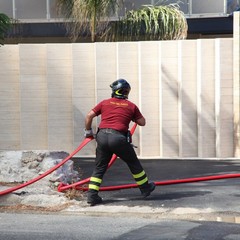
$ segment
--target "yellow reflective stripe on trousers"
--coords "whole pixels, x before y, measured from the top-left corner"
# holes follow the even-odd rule
[[[89,184],[88,188],[94,190],[99,191],[99,186],[93,185],[94,184]]]
[[[91,177],[90,180],[92,182],[96,182],[101,184],[102,183],[102,179],[94,177]]]
[[[143,177],[141,176],[145,175],[145,171],[140,172],[142,173],[137,174],[133,174],[133,176],[135,179],[138,178]]]
[[[138,181],[137,182],[138,185],[142,185],[148,181],[148,178],[147,177],[143,179],[144,180]]]

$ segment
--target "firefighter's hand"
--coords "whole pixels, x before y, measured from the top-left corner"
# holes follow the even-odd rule
[[[90,137],[94,137],[94,135],[92,129],[86,130],[88,129],[84,129],[84,137],[86,138]]]

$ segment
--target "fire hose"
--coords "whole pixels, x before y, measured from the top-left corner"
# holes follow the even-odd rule
[[[24,183],[14,187],[4,190],[0,192],[0,196],[3,195],[13,192],[19,189],[23,188],[36,182],[50,174],[54,171],[60,167],[70,159],[86,145],[95,138],[91,137],[90,137],[83,140],[83,141],[71,154],[58,164],[53,167],[44,173]]]
[[[182,179],[171,180],[163,181],[158,181],[154,182],[156,186],[165,185],[173,185],[187,183],[200,182],[204,181],[217,180],[233,178],[239,178],[240,176],[240,174],[236,173],[237,174],[230,174],[218,175],[201,177]],[[125,189],[136,188],[139,186],[136,184],[124,184],[126,185],[108,186],[104,187],[100,187],[99,191],[113,191]],[[89,189],[86,187],[77,186],[76,189],[77,190],[87,191]]]
[[[4,190],[0,192],[0,196],[10,193],[25,187],[36,182],[50,174],[54,171],[60,167],[70,159],[91,141],[95,138],[91,137],[83,140],[83,142],[67,157],[61,162],[41,175],[26,182],[17,186]],[[240,174],[236,173],[234,174],[227,174],[210,176],[206,176],[193,178],[181,179],[162,181],[157,181],[155,182],[156,186],[164,185],[168,185],[188,183],[198,182],[205,181],[217,180],[233,178],[239,178]],[[61,183],[58,187],[58,191],[62,192],[70,188],[73,188],[77,190],[87,191],[88,187],[81,186],[84,184],[88,182],[89,182],[90,178],[86,178],[78,182],[68,185]],[[123,189],[136,188],[139,186],[136,184],[126,184],[124,185],[100,187],[99,191],[113,191]],[[110,162],[109,163],[108,168],[111,167],[115,160],[116,160],[117,156],[114,154]],[[131,134],[133,134],[135,130],[137,125],[135,123],[131,130]]]
[[[6,189],[0,192],[0,196],[5,195],[18,190],[25,187],[30,185],[40,180],[53,172],[64,164],[91,141],[95,138],[91,137],[88,137],[90,138],[85,138],[79,146],[67,157],[58,164],[53,167],[44,173],[22,184],[15,186],[11,188]],[[117,157],[116,155],[113,155],[108,167],[110,167],[114,162]],[[88,180],[86,179],[78,183],[75,183],[76,185],[85,183],[89,181],[91,179],[89,178]],[[137,126],[137,124],[134,124],[130,132],[133,134]],[[61,182],[58,187],[59,191],[61,189],[60,187],[64,185]],[[67,185],[69,186],[65,186],[63,190],[64,190],[71,187],[71,185]]]
[[[58,191],[61,192],[70,188],[75,188],[76,190],[77,186],[85,184],[90,181],[90,177],[88,178],[87,178],[78,182],[74,183],[70,185],[65,185],[67,184],[60,183],[58,187]],[[115,155],[114,153],[108,165],[108,168],[110,168],[115,161],[117,157],[116,153]],[[131,135],[133,135],[137,126],[136,122],[131,129],[130,131]]]

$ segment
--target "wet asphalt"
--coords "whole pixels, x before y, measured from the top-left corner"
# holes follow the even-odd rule
[[[146,200],[142,199],[138,188],[134,188],[115,191],[105,191],[100,193],[104,200],[104,204],[110,205],[112,204],[116,205],[137,206],[149,206],[157,208],[162,207],[174,209],[175,208],[191,208],[202,209],[211,208],[218,212],[227,212],[240,213],[239,201],[240,193],[240,189],[239,178],[234,178],[230,179],[223,179],[219,180],[198,182],[157,186],[154,192]],[[150,160],[141,160],[144,169],[148,176],[149,180],[158,183],[165,181],[171,180],[193,178],[231,174],[240,174],[240,160],[234,160],[230,159],[226,160],[196,159],[186,160],[162,159]],[[104,176],[102,186],[114,186],[135,183],[127,166],[121,159],[117,159],[113,165],[108,170]],[[90,177],[94,167],[94,159],[75,158],[74,163],[75,169],[79,171],[82,179]]]
[[[240,203],[240,178],[235,178],[178,184],[157,186],[154,192],[146,199],[142,199],[139,189],[135,188],[113,191],[106,191],[98,193],[103,199],[104,206],[114,206],[143,207],[148,206],[154,209],[165,209],[167,214],[156,223],[151,224],[121,236],[118,240],[125,239],[200,239],[222,240],[220,239],[240,239]],[[223,175],[240,173],[240,159],[149,159],[147,160],[140,160],[148,176],[149,180],[157,183],[170,180]],[[102,186],[113,186],[134,183],[133,179],[127,166],[121,159],[117,159],[113,165],[106,173],[103,180]],[[81,172],[81,177],[85,178],[90,176],[94,167],[94,159],[90,159],[76,158],[74,166]],[[174,218],[180,213],[180,219]]]

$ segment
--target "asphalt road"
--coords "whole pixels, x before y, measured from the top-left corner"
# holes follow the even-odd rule
[[[63,240],[134,240],[178,240],[182,239],[191,240],[236,240],[240,238],[240,225],[236,224],[210,222],[190,221],[170,220],[172,219],[163,220],[128,217],[97,217],[89,216],[58,214],[18,214],[0,213],[0,239],[9,240],[56,240],[54,239]]]
[[[79,240],[100,240],[115,239],[122,235],[140,228],[147,225],[155,222],[155,220],[151,220],[134,218],[128,218],[102,217],[81,216],[75,215],[43,214],[10,214],[0,213],[0,239],[5,240],[57,240],[66,240],[66,239],[70,240],[74,239]]]
[[[0,213],[0,239],[13,240],[67,239],[102,240],[130,240],[178,240],[182,239],[191,240],[235,240],[240,239],[240,209],[239,205],[240,189],[239,178],[213,181],[209,181],[172,185],[157,186],[152,195],[145,200],[141,197],[139,189],[135,188],[116,191],[100,192],[103,199],[103,205],[90,207],[86,204],[80,204],[79,209],[75,206],[72,210],[63,211],[56,214],[50,213],[41,214],[36,212],[28,213]],[[148,175],[149,179],[155,182],[178,179],[227,174],[240,173],[240,160],[203,160],[199,159],[193,160],[141,160],[143,166]],[[133,179],[126,165],[119,158],[104,176],[102,186],[107,186],[134,183]],[[74,166],[80,173],[83,179],[90,176],[94,166],[94,159],[74,159]]]
[[[161,208],[166,210],[187,209],[191,208],[204,212],[210,210],[217,213],[224,213],[236,216],[240,213],[239,201],[240,193],[240,189],[239,178],[225,179],[212,181],[196,182],[184,184],[178,184],[161,186],[157,186],[155,190],[147,200],[143,200],[138,188],[107,192],[99,192],[103,199],[106,206],[116,205],[135,206],[150,206],[157,209]],[[240,160],[199,160],[143,160],[141,161],[150,181],[159,182],[169,180],[192,178],[206,176],[210,176],[240,173]],[[118,159],[106,173],[103,180],[102,186],[112,186],[133,183],[135,183],[125,163]],[[75,168],[80,170],[83,179],[91,175],[94,165],[94,159],[75,159]]]

